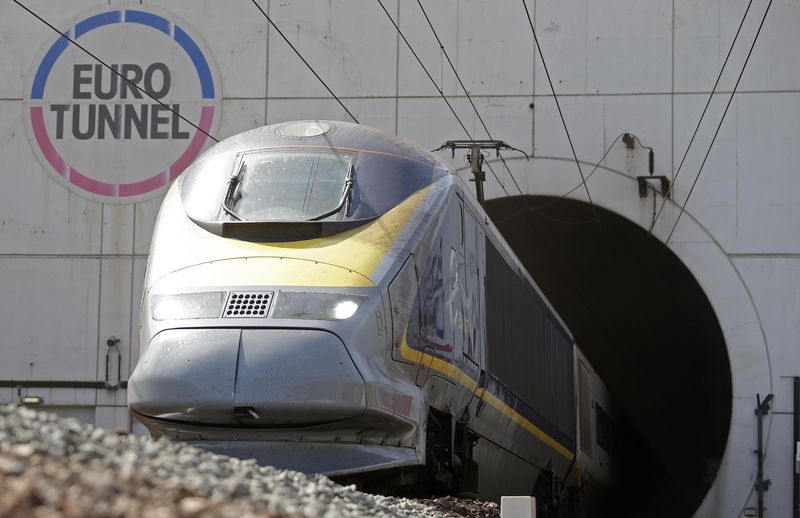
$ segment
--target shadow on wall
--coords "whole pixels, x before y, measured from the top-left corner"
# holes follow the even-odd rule
[[[711,486],[725,448],[731,417],[731,376],[726,345],[714,311],[698,283],[681,261],[665,246],[639,226],[610,211],[596,207],[600,222],[582,223],[594,217],[589,205],[580,201],[528,195],[527,206],[521,197],[488,200],[486,210],[576,338],[576,342],[601,376],[631,423],[631,433],[614,440],[614,453],[620,460],[621,480],[618,497],[608,501],[605,516],[691,516]]]

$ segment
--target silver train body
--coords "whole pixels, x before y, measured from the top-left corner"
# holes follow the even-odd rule
[[[451,167],[424,149],[367,127],[340,122],[307,121],[262,127],[230,138],[211,148],[174,183],[163,203],[154,232],[141,313],[141,356],[129,383],[129,407],[154,436],[190,442],[207,449],[281,467],[347,478],[363,477],[397,484],[426,480],[452,491],[472,492],[493,500],[507,494],[538,494],[549,499],[602,486],[610,476],[611,401],[600,380],[574,345],[571,335]]]

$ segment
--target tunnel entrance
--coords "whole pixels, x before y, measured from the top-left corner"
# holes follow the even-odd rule
[[[640,226],[611,211],[596,206],[600,225],[594,222],[591,207],[582,201],[544,196],[498,198],[486,202],[486,211],[573,333],[577,343],[616,398],[630,432],[614,438],[613,452],[619,460],[620,492],[611,504],[613,516],[692,516],[712,484],[724,452],[730,426],[732,401],[731,372],[723,334],[711,304],[695,278],[674,253]]]

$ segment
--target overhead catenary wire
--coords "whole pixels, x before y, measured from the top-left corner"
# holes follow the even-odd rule
[[[469,140],[474,140],[471,134],[464,124],[452,105],[444,94],[443,88],[438,85],[423,62],[388,11],[382,1],[377,0],[383,11],[389,19],[400,37],[405,43],[432,84],[446,104],[457,121],[467,136]],[[446,50],[422,4],[419,0],[417,1],[439,45],[441,54],[445,56],[452,70],[489,138],[491,139],[491,133],[480,114]],[[590,223],[596,220],[580,221],[565,221],[543,214],[534,207],[530,206],[525,194],[514,175],[511,171],[504,157],[498,151],[498,156],[521,196],[520,198],[526,210],[536,212],[546,219],[565,224],[581,224]],[[512,197],[490,163],[486,162],[487,167],[507,197]]]
[[[398,34],[403,40],[408,48],[419,64],[444,101],[463,130],[470,140],[474,140],[471,134],[462,121],[449,101],[444,94],[442,88],[438,86],[436,82],[410,43],[400,29],[398,25],[392,17],[381,0],[376,0],[396,30]]]
[[[677,227],[679,221],[685,210],[685,209],[697,183],[712,149],[737,90],[762,29],[773,2],[773,0],[770,0],[765,10],[749,50],[728,100],[725,108],[716,129],[696,176],[678,215],[665,242],[666,245],[671,238]]]
[[[457,80],[477,117],[489,139],[493,140],[492,134],[476,106],[472,98],[438,34],[430,18],[421,1],[422,0],[416,0],[439,46],[441,52],[447,61]],[[526,205],[525,194],[502,156],[498,150],[498,154],[504,167],[508,173]],[[486,164],[492,174],[507,196],[511,196],[510,195],[490,164],[487,162]],[[437,88],[444,99],[443,88]],[[422,66],[421,60],[415,55]],[[395,25],[399,33],[399,28]],[[405,38],[401,33],[401,37]]]
[[[745,10],[721,68],[698,121],[678,167],[674,175],[655,217],[654,217],[648,232],[652,233],[654,227],[672,193],[672,191],[695,139],[712,100],[733,50],[752,5],[753,0],[750,0]]]
[[[432,22],[420,0],[416,0],[439,46],[441,54],[445,57],[450,67],[489,139],[493,140],[492,134],[476,106],[463,81],[439,36]],[[525,194],[501,153],[498,150],[497,154],[505,169],[521,196],[522,202],[527,209],[538,213],[543,217],[567,224],[581,224],[585,222],[575,222],[558,220],[541,213],[529,205]],[[473,140],[472,136],[463,124],[441,89],[435,82],[420,59],[394,21],[393,24],[401,37],[414,55],[416,59],[449,107],[469,138]],[[484,162],[506,196],[510,198],[510,194],[490,163]],[[384,11],[388,16],[388,12],[384,7]]]
[[[531,29],[535,45],[539,53],[546,76],[563,126],[579,173],[589,202],[594,216],[598,223],[600,221],[590,193],[578,158],[572,141],[571,136],[552,81],[535,29],[531,15],[527,5],[526,0],[521,0]]]
[[[583,181],[574,187],[556,198],[531,207],[527,207],[508,216],[501,220],[497,221],[497,224],[501,224],[517,217],[528,210],[533,210],[543,217],[559,223],[568,224],[587,224],[596,221],[591,219],[580,221],[569,221],[557,219],[542,213],[539,209],[545,208],[556,204],[566,198],[576,190],[582,187],[584,183]],[[615,138],[607,148],[601,158],[595,164],[590,172],[586,176],[585,180],[588,180],[598,169],[616,143],[626,134],[622,133]],[[641,147],[646,148],[648,146],[643,146],[637,137],[634,136]]]
[[[464,132],[467,136],[469,140],[474,140],[473,136],[461,119],[450,102],[444,94],[443,90],[436,82],[419,56],[403,33],[398,25],[392,17],[381,0],[376,0],[394,27],[399,36],[404,42],[442,99],[446,104],[456,120]],[[489,167],[490,171],[508,197],[510,197],[510,195],[501,181],[490,165]],[[444,47],[440,46],[441,49],[444,54]],[[448,56],[448,61],[452,64]]]
[[[416,0],[440,48],[440,50],[443,54],[466,96],[483,128],[490,140],[494,139],[493,138],[485,122],[474,103],[455,66],[444,46],[421,1],[422,0]]]
[[[360,124],[357,119],[345,105],[341,100],[331,89],[310,64],[277,26],[256,0],[251,0],[255,6],[269,23],[283,39],[318,80],[345,111],[352,120],[357,124]]]
[[[108,64],[68,35],[62,32],[52,24],[18,0],[12,0],[19,6],[41,22],[47,26],[73,45],[91,57],[96,61],[126,82],[130,86],[151,99],[174,114],[182,120],[215,142],[219,142],[219,140],[182,115],[176,110],[151,94],[113,67]]]

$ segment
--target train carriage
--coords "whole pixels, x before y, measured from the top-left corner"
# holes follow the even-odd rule
[[[195,443],[201,447],[282,467],[394,487],[420,485],[496,499],[502,494],[540,494],[546,501],[601,485],[609,478],[610,462],[596,446],[597,406],[605,407],[604,435],[609,437],[611,404],[602,384],[573,343],[572,336],[449,165],[423,148],[360,125],[328,121],[302,121],[262,127],[229,138],[204,153],[172,186],[162,205],[152,242],[141,314],[141,359],[129,382],[129,408],[152,434]]]

